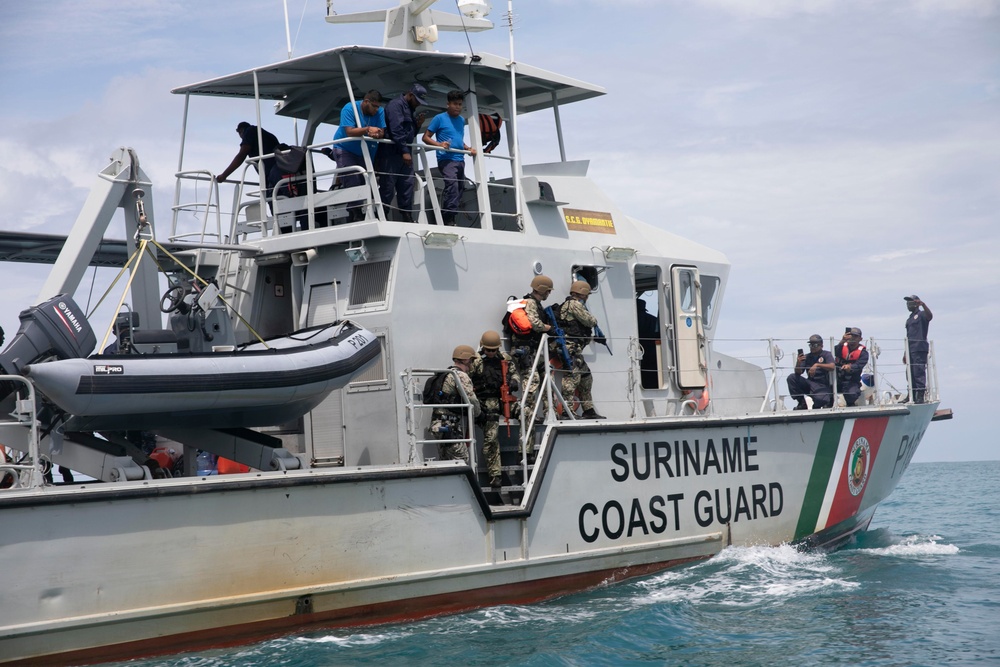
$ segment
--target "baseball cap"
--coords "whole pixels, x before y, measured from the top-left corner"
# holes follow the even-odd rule
[[[858,337],[862,337],[862,332],[859,328],[855,327],[851,327],[850,329],[850,333],[854,336]]]
[[[808,342],[813,343],[815,342],[822,343],[823,341],[822,337],[818,335],[814,334],[809,337]]]
[[[417,101],[421,105],[426,105],[425,95],[426,97],[427,91],[425,87],[418,83],[414,83],[409,92],[413,94]]]
[[[920,300],[918,296],[914,295],[911,295],[903,297],[904,301],[918,301]]]

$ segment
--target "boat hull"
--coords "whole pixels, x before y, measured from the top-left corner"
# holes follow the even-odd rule
[[[674,419],[637,423],[576,423],[551,427],[521,508],[489,507],[468,467],[456,463],[256,474],[201,480],[185,479],[10,492],[0,497],[0,557],[8,583],[0,616],[0,655],[5,661],[107,659],[233,643],[312,626],[352,625],[406,619],[494,604],[537,600],[711,556],[727,546],[788,543],[833,547],[864,527],[903,474],[935,410],[933,405],[718,419]]]

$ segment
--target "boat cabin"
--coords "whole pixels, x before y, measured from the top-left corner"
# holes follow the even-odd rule
[[[730,266],[723,254],[628,217],[587,178],[588,161],[567,161],[559,108],[604,94],[600,87],[519,63],[512,68],[505,57],[352,46],[334,49],[178,88],[174,92],[185,96],[185,120],[193,124],[198,96],[253,99],[257,105],[256,127],[272,130],[277,124],[266,112],[300,121],[302,166],[268,192],[252,165],[270,156],[248,159],[235,185],[214,182],[206,164],[190,165],[182,149],[170,239],[255,247],[253,251],[205,252],[197,263],[206,276],[218,270],[219,287],[247,320],[236,324],[236,343],[290,333],[295,329],[347,318],[379,334],[383,360],[306,418],[296,434],[314,462],[345,464],[404,462],[433,455],[432,451],[407,451],[407,440],[396,436],[406,428],[406,397],[399,376],[405,369],[445,367],[456,344],[477,345],[483,331],[499,329],[508,296],[523,296],[535,274],[550,275],[556,287],[547,305],[559,305],[573,280],[587,280],[593,292],[588,303],[608,339],[608,349],[588,347],[587,359],[595,374],[595,399],[609,418],[626,419],[682,413],[691,392],[707,386],[707,348]],[[337,188],[341,171],[325,152],[356,138],[333,140],[342,109],[375,88],[386,102],[408,91],[415,82],[425,86],[428,114],[412,148],[415,174],[414,223],[403,222],[396,202],[380,200],[378,163],[364,151],[363,186]],[[476,154],[466,156],[467,186],[455,226],[445,226],[441,211],[442,181],[432,149],[419,140],[431,116],[444,110],[448,91],[464,90],[468,140]],[[551,161],[523,165],[517,146],[518,120],[529,114],[548,115]],[[501,150],[485,153],[480,114],[501,118]],[[640,298],[655,323],[639,346]],[[347,204],[362,201],[365,219],[348,223]]]

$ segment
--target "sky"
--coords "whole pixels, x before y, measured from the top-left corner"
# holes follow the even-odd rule
[[[720,315],[717,348],[770,337],[788,340],[786,353],[814,332],[830,338],[851,325],[897,349],[904,337],[905,295],[917,293],[930,307],[942,406],[954,409],[954,420],[931,424],[915,462],[1000,459],[989,423],[1000,359],[990,353],[998,341],[1000,268],[1000,0],[515,0],[514,19],[517,60],[603,86],[609,95],[562,109],[568,159],[590,159],[590,176],[627,214],[724,251],[733,265]],[[169,89],[287,57],[282,0],[132,0],[0,2],[0,156],[0,225],[7,229],[66,235],[108,156],[119,146],[133,146],[153,184],[155,219],[169,221],[183,105]],[[326,24],[324,0],[287,0],[294,56],[351,43],[380,44],[381,26]],[[0,322],[9,337],[17,330],[17,312],[35,303],[48,267],[0,264]],[[254,108],[230,104],[228,109],[209,107],[197,159],[217,174],[237,149],[232,128]],[[493,2],[496,30],[470,36],[475,50],[507,55],[506,2]],[[558,150],[542,125],[527,122],[522,137],[526,156],[536,149]],[[337,13],[393,7],[393,0],[333,1]],[[439,51],[467,52],[464,35],[441,34]],[[103,277],[91,288],[89,275],[76,300],[92,304],[100,295]],[[271,118],[264,125],[281,136],[291,135],[290,120]],[[434,9],[453,10],[451,0],[440,0]],[[113,223],[109,237],[125,236]]]

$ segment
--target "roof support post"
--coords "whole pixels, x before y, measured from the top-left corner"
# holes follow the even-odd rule
[[[562,130],[557,94],[554,89],[551,94],[552,98],[552,105],[556,130],[557,138],[559,146],[560,157],[562,162],[566,162],[566,157],[563,133]]]
[[[492,228],[493,219],[491,210],[486,162],[479,123],[479,111],[474,72],[470,71],[469,112],[470,139],[477,155],[473,158],[473,169],[477,186],[477,193],[478,209],[480,211],[481,229]]]

